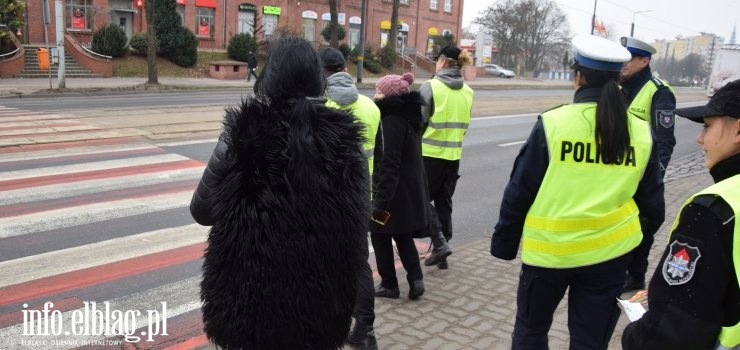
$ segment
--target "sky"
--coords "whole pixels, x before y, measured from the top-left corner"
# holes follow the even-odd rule
[[[712,33],[725,38],[725,43],[729,43],[733,27],[737,26],[736,43],[740,44],[740,0],[594,0],[553,0],[567,16],[572,34],[591,34],[591,21],[594,11],[594,4],[596,4],[596,17],[603,22],[612,34],[612,40],[624,36],[629,36],[634,14],[635,31],[634,36],[649,42],[660,39],[672,40],[679,36],[687,37],[697,35],[701,32]],[[479,14],[478,12],[497,2],[493,0],[465,0],[463,11],[463,26],[469,25]],[[650,11],[636,14],[637,11]]]

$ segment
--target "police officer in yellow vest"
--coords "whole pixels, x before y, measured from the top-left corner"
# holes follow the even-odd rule
[[[568,289],[568,325],[570,333],[570,349],[606,349],[620,313],[615,301],[621,292],[630,251],[643,239],[639,214],[645,212],[653,225],[661,225],[664,216],[663,187],[656,152],[647,122],[627,112],[627,105],[617,83],[622,63],[630,58],[629,52],[616,43],[600,37],[586,35],[573,38],[576,55],[573,63],[575,92],[573,103],[557,107],[541,114],[516,160],[502,200],[499,218],[491,240],[491,255],[506,260],[516,259],[518,248],[522,242],[522,263],[517,299],[517,312],[513,335],[513,349],[546,349],[554,311]]]
[[[706,157],[706,165],[716,184],[692,196],[687,200],[673,226],[669,241],[649,285],[648,305],[649,309],[642,318],[628,325],[622,336],[622,345],[625,350],[642,349],[740,349],[740,289],[738,285],[740,269],[740,226],[737,220],[740,209],[740,79],[727,85],[715,93],[707,105],[675,110],[677,115],[705,125],[696,141],[702,145]]]
[[[472,57],[467,50],[462,50],[454,46],[446,46],[441,49],[436,65],[436,72],[434,77],[422,84],[419,91],[426,103],[421,109],[426,125],[422,138],[422,150],[431,203],[432,220],[429,231],[433,247],[432,253],[425,261],[426,266],[436,265],[441,269],[449,268],[446,257],[453,253],[447,243],[452,238],[452,199],[459,176],[463,139],[469,125],[474,91],[462,80],[461,67],[472,63]]]
[[[662,173],[664,174],[670,160],[675,145],[674,126],[675,119],[673,111],[676,105],[676,101],[672,88],[664,81],[652,75],[650,66],[651,56],[656,53],[656,48],[638,39],[631,37],[622,37],[619,42],[631,52],[632,58],[622,66],[621,87],[626,96],[630,112],[649,122],[653,133],[658,152]],[[645,274],[647,270],[649,252],[652,245],[654,232],[646,232],[643,241],[633,252],[633,261],[628,267],[628,274],[623,291],[641,289],[645,287]]]
[[[373,164],[376,136],[380,127],[380,111],[373,100],[366,96],[359,94],[351,76],[347,71],[343,54],[335,48],[324,48],[319,52],[327,81],[326,88],[327,106],[334,108],[348,110],[364,125],[364,151],[368,161],[369,172],[372,177]],[[374,311],[374,286],[371,267],[367,263],[364,267],[362,273],[357,277],[358,287],[358,293],[355,311],[355,324],[348,338],[349,343],[357,345],[363,350],[377,350],[377,342],[375,337],[373,325],[375,316]],[[369,260],[366,255],[365,261]]]

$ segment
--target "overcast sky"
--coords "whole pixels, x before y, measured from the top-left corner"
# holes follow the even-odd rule
[[[634,15],[635,29],[635,36],[649,42],[658,39],[673,39],[680,34],[685,37],[697,35],[701,32],[713,33],[724,38],[728,44],[734,26],[740,25],[740,0],[595,0],[553,0],[568,17],[572,34],[589,34],[591,30],[591,20],[596,2],[596,19],[601,19],[615,38],[629,35],[634,12],[651,10]],[[492,0],[465,0],[462,25],[468,25],[480,14],[477,12],[496,2]],[[737,30],[736,43],[740,44],[740,29]]]

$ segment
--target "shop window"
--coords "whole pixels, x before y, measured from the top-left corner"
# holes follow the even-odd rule
[[[196,7],[196,20],[197,26],[196,30],[197,36],[204,37],[213,37],[214,35],[215,24],[214,21],[214,9],[207,7]]]
[[[90,0],[68,0],[66,3],[65,20],[67,29],[74,30],[91,30],[92,4]]]
[[[315,41],[315,29],[316,21],[315,19],[307,18],[303,18],[302,22],[303,34],[304,38],[308,41],[311,42]]]

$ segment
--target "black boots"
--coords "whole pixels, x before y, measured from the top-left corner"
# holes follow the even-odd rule
[[[408,298],[412,300],[416,300],[425,293],[425,289],[423,281],[424,280],[416,280],[411,283],[410,282],[410,287],[408,295]]]
[[[354,327],[348,337],[348,342],[356,346],[362,350],[378,350],[377,341],[373,329],[357,325],[356,323]]]
[[[400,291],[398,287],[392,288],[386,288],[382,283],[375,287],[375,297],[378,297],[394,299],[398,299],[400,295]]]
[[[446,258],[453,253],[447,242],[442,232],[438,230],[435,234],[432,230],[431,238],[433,247],[431,255],[427,257],[424,263],[425,266],[429,266],[436,265],[444,261],[446,264]]]

